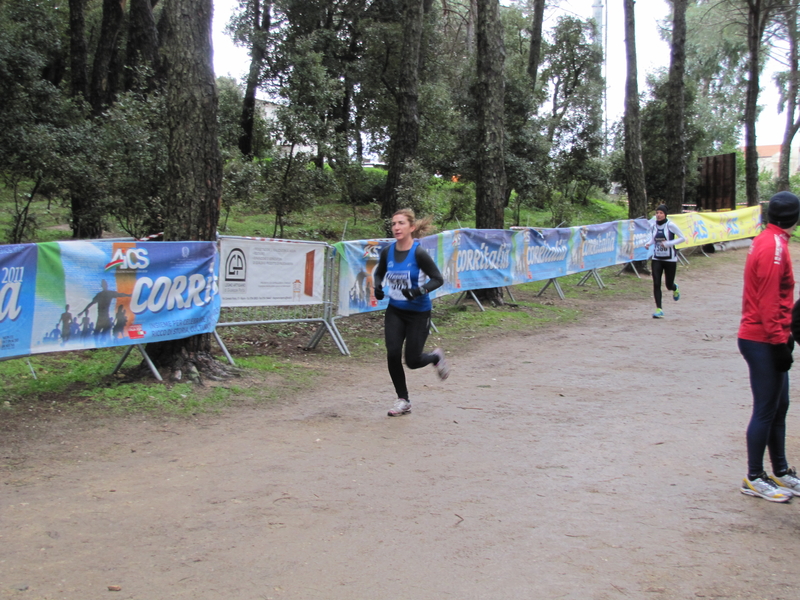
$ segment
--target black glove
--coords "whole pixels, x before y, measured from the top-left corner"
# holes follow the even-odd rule
[[[423,295],[424,291],[420,288],[413,288],[409,289],[405,289],[401,290],[403,295],[407,300],[412,301],[417,298]]]
[[[789,370],[793,362],[792,352],[791,351],[788,344],[772,344],[771,347],[774,364],[777,371],[781,372],[785,372]]]
[[[375,288],[374,289],[374,295],[377,300],[380,301],[384,299],[385,295],[382,288],[378,287],[377,287]]]

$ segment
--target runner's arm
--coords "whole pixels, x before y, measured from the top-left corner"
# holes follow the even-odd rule
[[[668,226],[670,230],[674,234],[674,238],[671,240],[666,240],[663,244],[668,247],[675,246],[686,241],[686,239],[679,227],[671,221],[669,221]]]
[[[419,244],[415,252],[415,259],[421,270],[428,276],[429,280],[420,287],[427,293],[439,288],[443,285],[444,279],[440,271],[431,257]]]
[[[389,247],[388,245],[382,249],[379,256],[379,263],[373,273],[373,285],[375,289],[382,289],[383,285],[383,278],[387,271],[388,255]]]

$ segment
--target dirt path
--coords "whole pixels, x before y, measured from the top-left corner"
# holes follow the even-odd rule
[[[169,423],[124,419],[82,436],[66,430],[48,435],[50,457],[25,458],[0,484],[0,598],[84,600],[102,598],[218,600],[222,598],[354,600],[698,598],[795,599],[800,582],[800,501],[779,505],[741,495],[737,489],[745,468],[744,434],[750,404],[746,367],[735,346],[744,251],[715,256],[707,269],[679,269],[683,300],[665,305],[666,320],[650,319],[650,304],[615,303],[589,321],[530,336],[496,340],[471,353],[451,357],[453,375],[440,383],[431,368],[410,375],[414,414],[396,420],[385,417],[392,395],[383,366],[369,368],[344,358],[342,372],[316,393],[271,408],[237,409],[193,422]],[[800,464],[800,409],[789,412],[789,456]]]

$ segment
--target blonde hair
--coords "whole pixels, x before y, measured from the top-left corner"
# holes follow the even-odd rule
[[[427,217],[417,220],[414,211],[409,208],[403,208],[396,211],[392,216],[403,215],[408,219],[410,225],[415,227],[415,229],[412,233],[412,237],[417,239],[423,237],[433,230],[433,221],[432,217]]]

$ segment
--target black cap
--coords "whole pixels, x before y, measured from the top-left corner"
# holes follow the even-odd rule
[[[668,214],[668,210],[666,205],[665,204],[661,204],[657,206],[655,210],[656,212],[660,211],[664,213],[666,215]]]
[[[800,217],[800,199],[795,195],[790,192],[783,191],[777,193],[770,199],[768,207],[768,215],[769,223],[774,224],[780,228],[787,229],[795,225]]]

